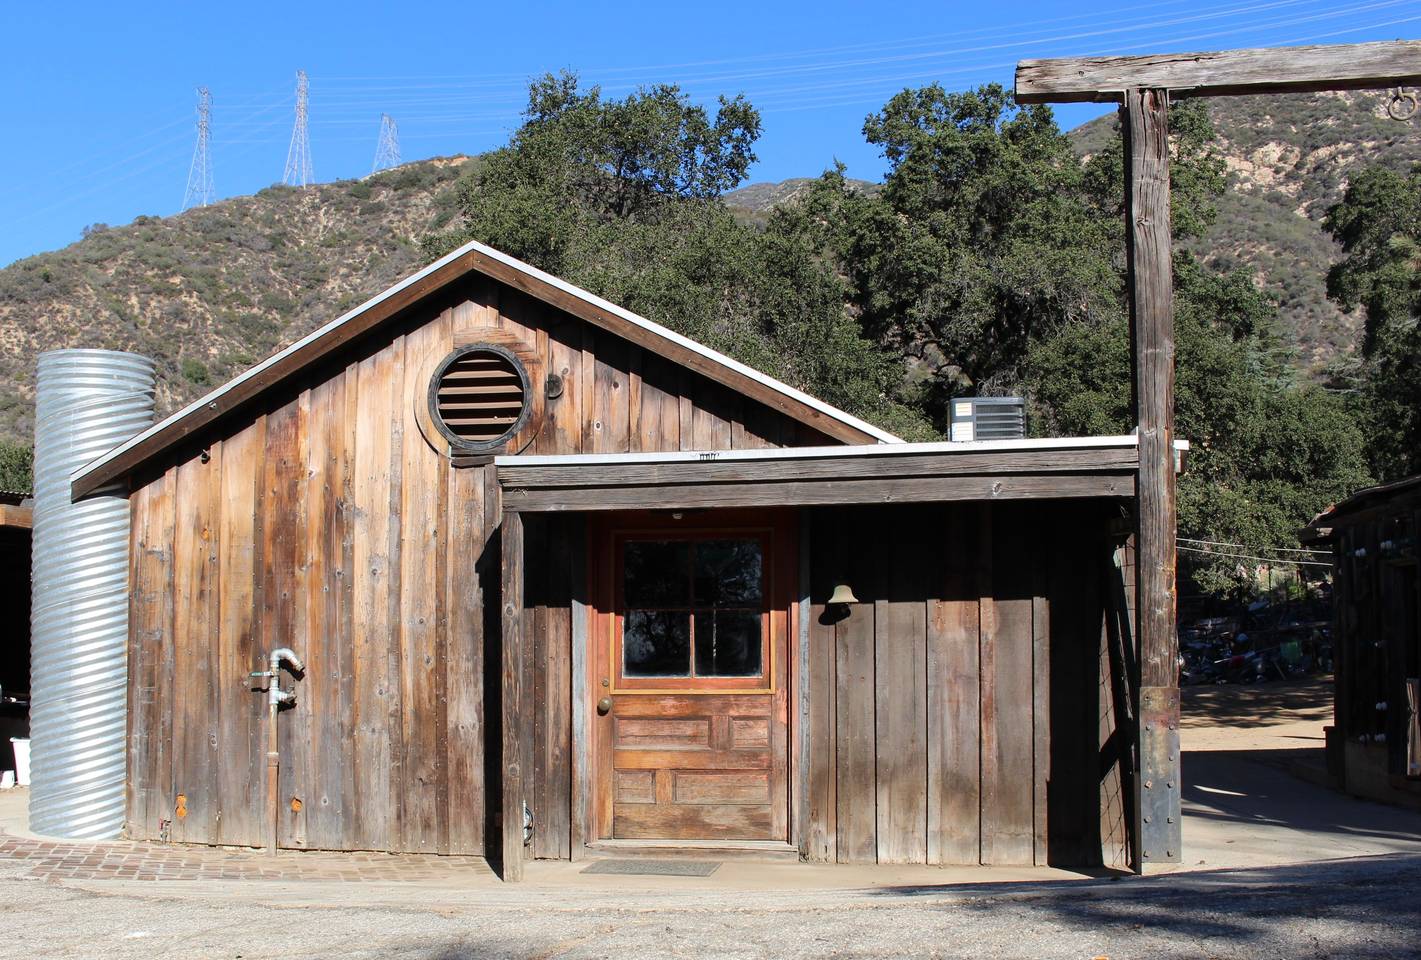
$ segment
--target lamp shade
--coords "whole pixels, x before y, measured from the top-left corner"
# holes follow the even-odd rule
[[[836,585],[832,594],[828,601],[830,605],[839,604],[848,604],[860,602],[854,594],[851,587],[846,583],[842,582]]]

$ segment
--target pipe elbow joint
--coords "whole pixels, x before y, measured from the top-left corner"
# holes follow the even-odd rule
[[[293,671],[300,672],[304,671],[304,662],[290,648],[282,647],[271,651],[270,656],[273,672],[285,660]]]

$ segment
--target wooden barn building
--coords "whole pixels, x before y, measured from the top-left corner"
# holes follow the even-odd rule
[[[1418,564],[1417,534],[1421,521],[1421,476],[1416,476],[1360,491],[1322,514],[1306,530],[1306,538],[1330,544],[1333,552],[1334,646],[1335,681],[1334,724],[1328,729],[1327,754],[1329,772],[1349,793],[1421,808],[1421,568]]]
[[[482,855],[514,879],[526,860],[689,849],[851,863],[1133,865],[1137,863],[1133,515],[1139,457],[1135,437],[911,444],[495,250],[470,243],[76,472],[75,497],[126,477],[132,502],[128,836],[146,840],[261,846],[274,826],[280,847]],[[277,721],[278,780],[269,781],[267,700],[252,677],[281,646],[305,661]]]

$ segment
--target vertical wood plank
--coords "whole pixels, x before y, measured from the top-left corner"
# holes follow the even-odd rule
[[[217,644],[219,572],[219,479],[221,468],[221,444],[208,448],[209,463],[196,454],[178,467],[175,542],[176,571],[174,676],[178,679],[174,729],[175,741],[174,792],[183,798],[174,821],[173,838],[185,842],[210,843],[215,840],[220,816],[218,789],[218,675]]]
[[[935,582],[928,592],[927,639],[928,713],[928,862],[938,864],[977,864],[980,850],[981,726],[979,657],[980,653],[980,597],[977,566],[981,556],[979,541],[981,504],[960,504],[940,514],[944,534],[938,548]]]
[[[589,646],[590,621],[586,523],[585,516],[574,517],[568,532],[571,595],[570,600],[570,685],[572,738],[570,855],[573,860],[582,859],[586,844],[593,838],[593,775],[590,737],[589,708],[591,660]]]
[[[484,598],[481,591],[479,566],[486,544],[483,471],[478,469],[447,470],[448,525],[446,575],[449,621],[446,637],[447,705],[447,816],[450,854],[482,854],[484,850],[485,802],[484,640],[483,623]]]
[[[399,611],[400,633],[400,731],[404,748],[401,789],[403,801],[403,850],[416,853],[438,853],[445,815],[439,799],[446,788],[446,753],[438,746],[446,731],[447,705],[444,688],[448,676],[439,610],[446,584],[440,577],[444,555],[443,474],[448,468],[447,461],[428,444],[414,421],[408,395],[420,385],[412,383],[398,392],[394,416],[401,421],[400,476],[398,534],[400,541]],[[450,316],[448,312],[406,333],[404,365],[409,372],[422,370],[448,353],[451,347]]]
[[[837,855],[840,862],[873,863],[877,855],[876,831],[875,716],[875,606],[883,588],[875,557],[867,560],[866,551],[846,557],[853,586],[861,602],[849,606],[848,615],[837,623],[835,673],[837,684],[836,746],[837,750]],[[844,511],[844,526],[852,531],[850,543],[872,542],[858,539],[871,533],[868,510]]]
[[[256,534],[265,456],[265,416],[225,440],[220,497],[221,585],[219,619],[221,748],[224,758],[217,777],[222,816],[217,838],[222,844],[260,846],[264,841],[264,794],[260,789],[265,772],[265,700],[249,673],[261,668],[260,622],[255,593],[261,555]]]
[[[1031,716],[1033,736],[1033,818],[1034,864],[1045,867],[1049,860],[1048,833],[1048,789],[1052,774],[1050,750],[1051,733],[1050,688],[1051,666],[1050,654],[1051,624],[1049,593],[1051,571],[1049,567],[1050,554],[1038,550],[1031,558],[1033,585],[1032,608],[1032,705]],[[1038,537],[1044,536],[1048,542],[1080,549],[1082,537],[1063,535],[1053,521],[1060,515],[1053,505],[1032,505],[1037,522],[1032,525]]]
[[[733,423],[738,415],[738,395],[732,395],[726,388],[700,377],[694,377],[694,396],[695,403],[692,420],[694,450],[723,450],[733,448]]]
[[[311,628],[310,591],[310,554],[305,550],[311,518],[309,510],[309,436],[310,392],[304,389],[295,402],[296,421],[288,484],[291,488],[292,506],[279,521],[289,525],[292,557],[290,592],[291,628],[288,641],[303,659],[319,654],[324,638],[314,634]],[[287,789],[281,794],[283,826],[291,847],[301,849],[309,846],[307,821],[315,776],[310,748],[316,716],[311,690],[304,680],[310,675],[306,673],[301,680],[294,683],[296,698],[281,729],[283,776]]]
[[[1034,819],[1033,730],[1028,720],[1032,694],[1032,580],[1030,567],[1022,560],[1029,555],[1031,542],[1024,514],[1013,505],[993,505],[993,585],[994,631],[982,656],[983,722],[982,861],[987,864],[1026,865],[1034,861]]]
[[[562,379],[562,393],[558,398],[549,398],[546,415],[548,422],[540,434],[536,449],[539,454],[570,454],[582,451],[582,411],[581,350],[583,327],[577,321],[567,320],[553,324],[548,334],[548,370]]]
[[[505,881],[517,881],[523,879],[525,785],[521,730],[524,717],[522,689],[525,638],[523,629],[524,541],[522,516],[517,513],[503,513],[501,528],[501,560],[502,660],[501,675],[502,697],[502,755],[503,759],[501,865]]]
[[[576,519],[559,517],[547,537],[548,572],[544,630],[545,642],[543,665],[546,720],[542,748],[546,756],[544,771],[543,837],[545,845],[540,855],[567,860],[571,855],[572,786],[571,781],[571,632],[572,572],[571,531]]]
[[[400,332],[382,352],[391,396],[390,406],[382,412],[381,422],[389,438],[387,450],[390,482],[387,501],[382,510],[388,554],[388,586],[385,596],[387,632],[382,638],[385,663],[385,734],[389,743],[388,779],[387,784],[390,829],[387,849],[408,850],[407,809],[410,797],[407,787],[406,760],[408,751],[404,729],[404,652],[407,628],[402,615],[402,565],[403,561],[402,518],[405,464],[404,448],[409,402],[404,390],[407,334]]]
[[[130,719],[129,770],[129,837],[133,839],[158,839],[173,818],[173,717],[176,688],[174,682],[174,542],[176,469],[171,469],[135,493],[134,518],[133,588],[131,598],[133,642],[130,652],[130,699],[134,709]]]
[[[922,537],[922,510],[912,507],[884,511],[885,530],[894,530],[893,547],[877,561],[887,567],[888,577],[875,609],[875,712],[877,799],[877,856],[880,863],[924,863],[927,855],[927,695],[925,579],[923,575],[927,552]]]
[[[387,849],[398,820],[390,810],[391,746],[387,704],[393,699],[390,685],[398,679],[389,676],[388,650],[394,625],[390,619],[390,594],[396,588],[392,581],[389,520],[392,485],[391,462],[390,411],[394,402],[388,350],[361,360],[357,368],[357,432],[354,461],[352,553],[353,557],[353,677],[355,729],[354,756],[356,792],[352,806],[351,844],[358,849]]]
[[[677,369],[668,361],[653,354],[643,353],[641,369],[639,430],[632,436],[636,450],[644,452],[674,451],[680,449],[680,404],[677,389]]]
[[[834,588],[834,580],[843,571],[836,571],[832,557],[843,554],[838,539],[841,534],[839,518],[830,511],[804,511],[803,517],[811,546],[804,554],[810,565],[809,665],[803,682],[806,687],[809,716],[804,735],[808,743],[806,767],[808,812],[804,832],[804,857],[809,860],[833,862],[837,857],[837,755],[836,732],[837,698],[836,661],[836,628],[823,603]]]
[[[313,706],[310,778],[305,785],[307,843],[316,849],[342,849],[350,846],[345,827],[353,789],[352,764],[346,761],[353,742],[350,721],[349,659],[350,635],[347,627],[349,571],[343,548],[349,543],[344,503],[348,495],[349,453],[345,446],[347,381],[354,379],[345,370],[312,387],[307,430],[308,515],[303,546],[310,565],[307,581],[308,627],[307,676],[303,684],[305,696]]]
[[[298,605],[304,608],[305,596],[297,584],[298,547],[303,539],[299,526],[300,496],[300,477],[306,464],[300,450],[301,417],[299,401],[293,400],[266,416],[265,455],[261,481],[263,501],[260,650],[265,653],[281,647],[291,647],[303,659],[307,654],[303,637],[298,636]],[[296,753],[309,734],[302,724],[307,717],[304,685],[296,683],[297,704],[280,710],[277,724],[280,765],[278,773],[278,844],[285,847],[299,847],[305,839],[296,835],[291,801],[299,796],[300,761]],[[293,685],[291,674],[283,670],[280,683],[290,689]],[[264,809],[263,820],[270,815]]]
[[[148,547],[152,486],[136,489],[129,498],[130,518],[128,568],[129,585],[128,612],[130,636],[126,658],[126,695],[128,707],[125,729],[125,820],[123,835],[131,839],[148,839],[151,783],[147,769],[149,761],[149,732],[154,728],[153,715],[156,711],[153,658],[147,654],[145,634],[151,634],[151,600],[145,599],[154,592],[146,579],[153,576],[144,563],[144,554]]]
[[[530,714],[523,723],[520,753],[527,761],[525,796],[533,814],[533,833],[529,857],[548,858],[547,811],[549,805],[548,786],[548,754],[547,625],[549,572],[548,565],[548,517],[536,515],[524,520],[525,591],[524,602],[525,614],[523,627],[527,654],[522,665],[522,689]]]

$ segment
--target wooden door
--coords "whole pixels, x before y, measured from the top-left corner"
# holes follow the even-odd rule
[[[788,841],[788,639],[792,630],[794,557],[789,518],[783,515],[711,512],[696,516],[641,517],[603,524],[592,533],[593,568],[599,581],[590,689],[596,771],[595,819],[600,839]]]

